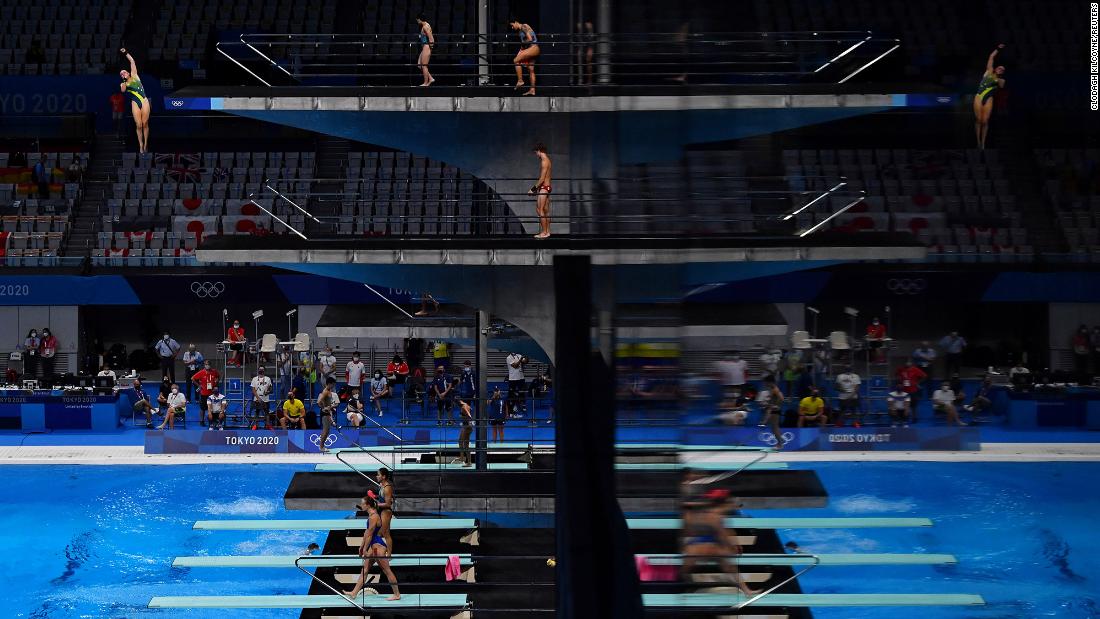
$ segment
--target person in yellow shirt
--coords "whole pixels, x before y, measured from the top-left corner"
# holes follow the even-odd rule
[[[800,400],[799,409],[798,428],[803,427],[805,423],[816,423],[823,428],[827,422],[827,415],[825,409],[825,404],[823,400],[819,395],[817,388],[812,388],[809,395]]]
[[[304,403],[296,397],[295,390],[291,389],[287,398],[283,403],[280,409],[280,425],[282,429],[287,429],[288,423],[292,425],[298,425],[302,430],[306,430]]]

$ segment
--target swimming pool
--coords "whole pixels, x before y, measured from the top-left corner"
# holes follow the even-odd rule
[[[3,466],[6,488],[0,518],[0,542],[5,550],[4,616],[36,619],[164,617],[260,619],[298,617],[298,611],[244,610],[150,610],[145,606],[152,595],[306,594],[309,580],[295,570],[172,569],[173,556],[208,554],[296,554],[312,541],[323,542],[323,532],[193,532],[190,525],[197,519],[301,517],[282,508],[281,497],[294,471],[313,469],[309,465],[82,466]],[[828,509],[757,511],[757,515],[794,516],[926,515],[937,523],[932,529],[780,531],[812,552],[923,552],[956,554],[960,564],[948,567],[820,568],[801,579],[805,592],[950,592],[983,594],[986,607],[953,609],[818,609],[814,616],[824,619],[844,617],[982,619],[1053,617],[1072,619],[1100,618],[1100,540],[1092,520],[1100,511],[1100,498],[1088,492],[1100,474],[1100,463],[892,463],[850,462],[799,464],[817,470],[831,497]],[[309,512],[309,517],[343,517],[341,512]]]

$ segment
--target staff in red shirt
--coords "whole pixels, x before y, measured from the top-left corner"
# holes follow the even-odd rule
[[[917,419],[917,406],[919,399],[921,381],[928,378],[927,374],[922,370],[914,365],[912,359],[907,359],[904,366],[897,371],[897,378],[900,384],[901,390],[909,396],[910,402],[910,414],[911,420],[914,424]]]
[[[208,400],[213,391],[219,384],[220,376],[218,372],[214,369],[209,361],[206,361],[201,369],[192,376],[192,383],[197,388],[199,395],[199,404],[202,414],[200,418],[202,425],[205,425],[207,416],[208,404]]]
[[[387,380],[391,385],[396,384],[404,384],[409,374],[409,367],[399,354],[395,354],[392,360],[388,363],[386,371]]]
[[[879,318],[875,317],[867,327],[866,332],[866,337],[870,349],[874,352],[875,362],[882,363],[885,361],[885,352],[883,339],[884,341],[886,337],[886,327],[881,322]]]
[[[226,363],[230,365],[240,366],[241,364],[239,353],[243,351],[245,339],[245,331],[241,326],[239,320],[234,320],[233,325],[228,329],[226,341],[229,342],[230,356]]]

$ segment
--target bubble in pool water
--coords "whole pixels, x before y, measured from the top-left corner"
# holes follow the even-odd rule
[[[212,500],[207,500],[203,506],[202,511],[215,516],[267,516],[277,511],[278,506],[275,500],[252,496],[240,498],[230,502]]]
[[[850,514],[868,514],[873,513],[885,515],[893,513],[911,512],[917,506],[912,499],[903,499],[891,500],[863,494],[840,498],[832,501],[832,505],[838,512]]]

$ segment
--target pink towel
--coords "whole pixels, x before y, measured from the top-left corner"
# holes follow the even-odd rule
[[[450,555],[445,566],[445,579],[447,582],[460,578],[461,574],[461,565],[459,556],[455,555]]]
[[[676,581],[678,577],[678,568],[674,565],[657,565],[651,564],[646,556],[642,555],[636,555],[635,560],[639,578],[643,582],[665,582]]]

